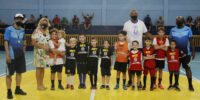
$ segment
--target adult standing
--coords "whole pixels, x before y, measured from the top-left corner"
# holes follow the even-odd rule
[[[192,56],[192,61],[195,57],[195,49],[193,39],[193,35],[192,31],[190,27],[185,26],[184,22],[184,18],[182,16],[178,16],[176,19],[176,24],[177,26],[171,29],[171,30],[170,34],[169,39],[173,40],[172,39],[176,41],[176,45],[179,50],[181,54],[182,58],[180,58],[180,66],[181,64],[184,69],[185,69],[189,85],[189,89],[190,91],[194,91],[194,89],[192,83],[192,73],[190,67],[190,61]],[[190,51],[190,47],[192,48],[192,52]]]
[[[130,13],[130,15],[131,19],[126,22],[125,23],[123,29],[123,30],[127,32],[127,40],[129,43],[129,50],[131,47],[132,41],[136,41],[135,40],[139,42],[139,48],[141,49],[143,46],[143,42],[142,40],[143,34],[147,36],[148,37],[153,38],[153,36],[148,32],[146,27],[143,21],[139,19],[138,18],[138,12],[136,10],[132,10]],[[129,71],[129,81],[127,87],[131,86],[131,76]]]
[[[6,73],[7,71],[6,79],[6,83],[8,91],[7,92],[7,97],[8,99],[12,99],[13,97],[11,88],[12,76],[16,71],[16,87],[15,94],[20,95],[26,95],[26,93],[21,89],[20,88],[22,73],[26,72],[26,65],[25,58],[24,54],[26,49],[25,32],[23,28],[22,29],[23,22],[22,24],[23,19],[23,15],[19,13],[15,15],[14,20],[14,25],[7,28],[6,28],[4,36],[4,42],[6,54],[6,58],[7,68]]]
[[[45,67],[49,64],[47,63],[49,56],[49,42],[50,38],[49,31],[50,24],[48,19],[46,18],[42,18],[39,22],[37,27],[32,36],[32,44],[34,47],[34,55],[33,64],[36,68],[36,72],[37,88],[39,90],[44,90],[48,89],[44,86],[43,82],[44,76],[44,71]]]

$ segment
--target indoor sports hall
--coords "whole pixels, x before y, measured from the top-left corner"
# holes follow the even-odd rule
[[[200,23],[200,0],[0,0],[0,100],[200,100]],[[162,78],[159,77],[159,70],[153,77],[148,74],[144,90],[144,76],[145,64],[145,55],[144,48],[146,48],[148,38],[151,42],[150,47],[154,49],[151,60],[155,61],[154,71],[161,69],[156,66],[162,66],[157,61],[157,56],[162,54],[156,53],[160,50],[164,50],[164,54]],[[133,41],[138,41],[137,52],[141,51],[141,66],[142,66],[140,83],[141,87],[137,84],[137,77],[135,77],[135,85],[133,89],[133,83],[129,88],[129,71],[132,75],[131,64],[132,53],[135,49]],[[126,58],[127,62],[125,75],[126,79],[124,83],[121,71],[119,83],[117,82],[118,78],[116,78],[118,69],[116,69],[116,62],[118,62],[119,54],[117,53],[118,43],[120,48],[122,40],[120,36],[124,34],[124,30],[126,34],[124,39],[127,43],[127,47],[123,47],[120,49],[127,49],[128,51]],[[170,77],[168,53],[173,48],[171,43],[174,39],[176,45],[175,49],[179,50],[177,63],[180,64],[180,69],[174,72],[174,77],[178,71],[178,85],[175,77],[171,81],[176,84],[170,84]],[[110,70],[110,83],[102,84],[102,65],[106,40],[112,53],[109,57]],[[75,73],[69,78],[66,73],[68,73],[73,69],[68,69],[67,63],[71,64],[68,59],[68,52],[70,52],[72,39],[76,40],[75,47],[76,56]],[[82,44],[80,37],[85,35],[86,50],[80,44],[80,51],[86,51],[87,56],[84,60],[88,63],[86,65],[87,71],[84,78],[80,78],[81,71],[79,66],[79,62],[82,56],[79,51],[79,43]],[[91,86],[91,70],[88,66],[95,63],[88,60],[91,57],[90,52],[94,47],[99,48],[99,54],[92,52],[92,58],[96,54],[97,61],[96,68],[97,72],[94,72],[97,77],[96,85]],[[61,46],[59,39],[59,32],[64,32],[63,38],[65,39],[64,46],[65,50],[61,52],[57,49]],[[154,43],[156,39],[161,37],[166,40],[164,45],[160,42]],[[61,78],[60,80],[59,69],[54,66],[61,65]],[[167,48],[167,50],[161,49],[157,49],[159,44]],[[42,74],[42,82],[38,75],[39,70]],[[164,28],[163,37],[158,33]],[[81,89],[81,84],[80,80],[86,81]],[[54,70],[56,74],[53,82],[52,76]],[[72,83],[68,84],[74,74]],[[108,86],[109,88],[102,88],[102,85]],[[50,41],[56,41],[52,46]],[[151,86],[153,78],[155,83]],[[136,75],[139,72],[134,70]],[[92,43],[95,39],[96,44]],[[184,57],[188,57],[188,59],[183,59]],[[52,35],[56,32],[56,36]],[[34,34],[39,34],[38,37]],[[149,66],[154,64],[149,63]]]

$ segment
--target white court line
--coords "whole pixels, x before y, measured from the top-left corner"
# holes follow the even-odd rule
[[[92,90],[90,97],[90,100],[94,100],[95,95],[95,91],[97,90]],[[98,80],[100,66],[101,60],[100,58],[98,64],[98,69],[97,78]]]
[[[194,76],[191,77],[196,81],[200,83],[200,80]],[[180,72],[186,74],[184,70],[180,70]]]
[[[0,78],[5,76],[7,74],[5,73],[1,74],[0,73]],[[31,61],[27,63],[26,66],[27,66],[33,63],[33,61]]]

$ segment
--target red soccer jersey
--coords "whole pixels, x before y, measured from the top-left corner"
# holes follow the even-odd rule
[[[156,59],[163,59],[164,61],[165,57],[165,51],[163,50],[158,49],[157,51],[156,49]],[[157,45],[161,46],[159,45],[164,45],[166,42],[166,38],[164,36],[162,39],[158,37],[156,37],[156,38]]]
[[[139,51],[135,52],[132,50],[129,55],[130,59],[130,69],[128,70],[133,71],[142,71],[143,70],[142,67],[142,52],[138,50]]]
[[[168,66],[168,70],[171,71],[179,71],[180,67],[179,56],[179,51],[180,50],[176,49],[173,51],[172,52],[169,48],[169,50],[167,50],[167,54]]]
[[[156,59],[147,59],[149,60],[144,60],[144,67],[151,68],[155,68],[156,65],[155,60]],[[143,56],[151,56],[155,55],[155,51],[154,48],[150,47],[152,48],[148,49],[146,48],[147,47],[143,48]]]

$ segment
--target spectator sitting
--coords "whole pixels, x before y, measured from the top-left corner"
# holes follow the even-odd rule
[[[156,30],[160,27],[164,27],[164,19],[163,21],[162,16],[159,16],[159,18],[156,23]]]
[[[42,14],[40,14],[38,19],[37,20],[37,24],[40,20],[41,19],[43,18]]]
[[[192,28],[193,22],[193,18],[190,16],[188,16],[186,23],[187,26],[191,28]]]
[[[63,30],[65,30],[68,24],[68,21],[66,17],[63,17],[61,21],[61,25]]]
[[[72,24],[71,22],[70,28],[72,29],[73,26],[77,26],[79,30],[79,25],[80,27],[79,23],[79,19],[75,14],[73,19],[72,20]]]
[[[195,26],[198,31],[200,31],[200,16],[198,16],[195,21]]]
[[[152,22],[149,14],[146,14],[148,15],[144,18],[144,22],[149,32],[151,31],[152,26]]]
[[[84,30],[88,30],[91,26],[91,20],[94,16],[94,11],[93,14],[91,16],[87,13],[86,17],[82,11],[82,15],[85,20],[84,25]]]
[[[36,20],[33,14],[30,15],[30,20],[29,20],[27,25],[27,29],[35,29],[36,27]]]
[[[59,19],[58,15],[56,15],[53,20],[52,23],[55,28],[59,28],[60,24],[60,17]]]

